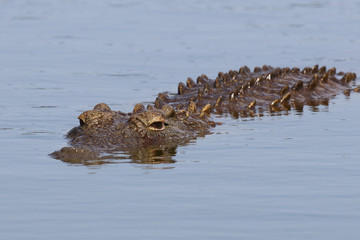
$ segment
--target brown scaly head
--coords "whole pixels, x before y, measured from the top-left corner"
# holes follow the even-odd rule
[[[119,111],[112,111],[106,104],[102,103],[95,106],[93,110],[89,110],[84,112],[78,117],[80,125],[70,130],[67,136],[70,140],[71,147],[65,147],[58,151],[53,152],[50,156],[67,162],[89,164],[89,160],[93,161],[92,164],[101,164],[107,162],[100,154],[104,152],[121,151],[129,153],[135,161],[140,161],[145,163],[163,161],[172,161],[171,157],[176,151],[177,146],[185,144],[192,139],[198,136],[202,136],[209,133],[209,129],[213,126],[213,122],[208,120],[207,116],[204,116],[204,110],[196,114],[183,110],[176,111],[171,105],[164,105],[160,110],[150,106],[146,109],[142,104],[137,104],[134,108],[133,112],[126,114]]]
[[[160,110],[150,106],[146,109],[142,104],[137,104],[132,112],[127,114],[117,111],[112,111],[106,104],[102,103],[95,106],[93,110],[86,111],[78,117],[80,125],[72,129],[67,135],[71,140],[71,145],[75,146],[79,146],[102,150],[139,148],[145,146],[166,144],[172,141],[176,141],[180,142],[190,138],[194,138],[201,132],[206,132],[213,126],[203,112],[196,114],[183,110],[176,111],[171,105],[163,105]]]

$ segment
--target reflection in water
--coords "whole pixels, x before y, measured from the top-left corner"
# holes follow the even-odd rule
[[[126,163],[149,164],[171,164],[177,162],[172,158],[176,155],[177,151],[176,152],[177,147],[171,147],[164,146],[162,147],[152,147],[140,148],[127,152],[119,151],[115,150],[104,153],[97,153],[88,149],[81,149],[70,147],[63,148],[59,151],[57,151],[49,155],[55,158],[71,164],[77,164],[88,166],[119,163]]]
[[[322,111],[328,111],[328,108],[330,100],[329,98],[323,98],[318,100],[314,99],[310,99],[305,102],[296,101],[292,101],[291,104],[281,106],[286,110],[281,111],[277,111],[280,109],[275,109],[276,111],[263,110],[261,111],[236,111],[229,110],[229,113],[232,118],[237,119],[243,118],[244,119],[249,118],[269,116],[275,116],[288,115],[293,113],[297,115],[302,115],[304,111],[304,107],[306,106],[310,107],[307,109],[312,112],[317,112],[321,111],[319,106],[325,106],[325,110],[322,109]],[[228,112],[223,112],[219,111],[215,113],[219,116],[221,116]],[[349,94],[344,96],[349,97]]]
[[[169,163],[173,163],[177,162],[172,158],[176,155],[177,151],[176,152],[177,147],[173,147],[157,148],[147,147],[149,148],[139,149],[130,153],[130,157],[134,163],[145,164],[152,164]]]

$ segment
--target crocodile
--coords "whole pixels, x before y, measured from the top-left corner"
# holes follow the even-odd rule
[[[111,110],[107,104],[99,103],[91,110],[83,112],[78,118],[80,124],[69,131],[67,137],[70,141],[70,145],[52,153],[51,157],[74,163],[85,163],[89,160],[96,160],[103,164],[109,156],[103,156],[102,153],[127,152],[132,160],[143,163],[155,163],[160,161],[172,162],[172,156],[176,154],[176,148],[180,145],[184,145],[197,138],[211,133],[211,129],[220,123],[212,120],[212,114],[231,114],[234,118],[262,116],[270,114],[287,112],[293,110],[302,112],[304,105],[313,106],[328,105],[330,99],[342,92],[348,96],[351,91],[360,92],[360,88],[354,85],[356,74],[351,72],[337,72],[335,67],[328,69],[324,66],[317,65],[300,69],[295,67],[276,68],[265,65],[261,67],[255,67],[252,72],[249,67],[244,66],[238,70],[231,70],[225,73],[219,72],[215,79],[210,79],[204,74],[200,75],[195,82],[192,78],[188,78],[186,83],[179,82],[177,95],[166,92],[159,93],[154,103],[146,106],[140,103],[136,105],[131,113]]]

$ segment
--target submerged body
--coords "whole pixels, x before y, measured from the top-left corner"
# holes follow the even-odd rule
[[[217,78],[212,80],[205,75],[198,76],[196,84],[192,79],[188,77],[186,84],[179,83],[178,94],[171,97],[166,93],[159,93],[153,105],[149,105],[145,108],[142,104],[137,104],[132,113],[125,113],[111,110],[106,104],[102,103],[95,106],[93,110],[86,111],[79,116],[80,125],[70,130],[67,136],[70,140],[71,147],[65,147],[51,154],[53,157],[67,161],[73,161],[91,159],[100,159],[100,152],[123,151],[134,155],[139,159],[148,159],[161,152],[173,152],[178,145],[185,144],[191,140],[210,133],[210,129],[218,124],[211,120],[210,115],[228,113],[236,117],[261,116],[268,113],[288,111],[294,109],[301,112],[304,105],[316,106],[321,104],[328,105],[329,99],[340,93],[349,94],[352,90],[359,91],[359,87],[352,89],[350,84],[357,78],[355,73],[336,72],[335,68],[328,69],[316,66],[301,70],[297,68],[274,68],[269,66],[257,67],[252,72],[247,66],[241,67],[238,71],[220,72]]]

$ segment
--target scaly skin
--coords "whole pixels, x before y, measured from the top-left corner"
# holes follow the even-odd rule
[[[329,100],[341,92],[348,95],[352,91],[360,92],[360,87],[351,89],[350,83],[356,79],[356,73],[337,73],[335,68],[328,69],[316,65],[311,68],[305,68],[301,71],[297,68],[273,68],[269,66],[257,67],[252,72],[247,66],[241,67],[239,71],[219,72],[217,79],[211,80],[205,75],[198,76],[196,84],[192,79],[188,77],[186,84],[179,83],[178,94],[171,97],[166,93],[160,93],[155,101],[154,105],[148,105],[146,109],[142,104],[137,104],[132,113],[125,114],[119,111],[113,111],[104,103],[96,105],[93,110],[86,111],[79,116],[80,126],[74,128],[66,135],[70,140],[71,147],[65,147],[51,154],[54,157],[66,161],[83,163],[89,159],[106,159],[106,157],[100,157],[100,153],[116,151],[121,151],[129,153],[132,159],[150,163],[160,159],[171,162],[171,155],[175,154],[177,146],[185,144],[191,140],[210,133],[210,129],[217,124],[210,119],[211,113],[218,114],[229,113],[236,117],[262,116],[268,113],[288,111],[292,109],[302,111],[304,105],[316,106],[321,104],[328,105]]]

